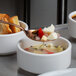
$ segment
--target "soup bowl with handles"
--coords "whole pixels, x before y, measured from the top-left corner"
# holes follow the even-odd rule
[[[24,37],[26,38],[26,36],[24,32],[23,31],[19,31],[21,32],[10,34],[6,34],[0,35],[0,55],[6,55],[11,54],[16,52],[17,48],[17,42]],[[20,25],[26,29],[27,30],[28,30],[28,26],[25,22],[21,21],[19,21]]]
[[[72,48],[70,41],[62,37],[58,38],[57,40],[53,41],[45,42],[45,44],[50,44],[51,43],[55,45],[56,46],[60,45],[64,48],[66,48],[64,51],[53,54],[37,54],[29,52],[25,50],[24,49],[31,46],[39,44],[42,44],[42,42],[35,41],[28,38],[24,39],[26,38],[24,38],[18,42],[17,48],[18,46],[17,54],[17,58],[18,66],[24,70],[34,73],[38,74],[43,73],[50,71],[58,70],[68,68],[70,66],[71,62],[71,46]]]

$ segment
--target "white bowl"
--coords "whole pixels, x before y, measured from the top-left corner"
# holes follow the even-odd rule
[[[70,36],[76,38],[76,21],[73,19],[71,18],[74,16],[76,16],[76,11],[72,12],[71,12],[68,17],[68,27]]]
[[[56,71],[44,73],[37,76],[76,76],[76,68],[68,68],[70,69],[65,69]]]
[[[12,34],[10,34],[0,35],[0,55],[5,55],[15,53],[17,49],[17,42],[24,37],[26,37],[26,36],[23,31],[20,31],[20,32]],[[24,22],[23,21],[19,21],[21,25],[25,27],[26,31],[28,29],[28,25]]]
[[[60,45],[64,47],[67,47],[67,49],[61,52],[53,54],[37,54],[29,52],[24,50],[24,48],[26,48],[32,45],[39,44],[41,44],[41,42],[34,41],[30,39],[27,40],[27,38],[25,39],[20,40],[18,44],[17,58],[18,62],[18,66],[23,69],[30,72],[38,74],[43,73],[50,71],[58,70],[67,68],[67,66],[68,68],[71,62],[71,43],[66,39],[62,37],[60,37],[60,38],[54,41],[49,42],[45,42],[47,43],[45,44],[52,43],[57,46]]]

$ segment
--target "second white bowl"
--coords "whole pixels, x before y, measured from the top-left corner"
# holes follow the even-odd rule
[[[5,55],[15,53],[17,49],[17,42],[24,37],[26,38],[26,36],[23,31],[19,31],[21,32],[10,34],[0,35],[0,55]],[[28,29],[28,25],[24,22],[23,21],[19,21],[21,25],[21,26],[25,27],[26,31]]]

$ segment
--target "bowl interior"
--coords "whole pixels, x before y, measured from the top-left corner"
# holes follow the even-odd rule
[[[19,45],[22,49],[24,49],[31,46],[41,44],[43,44],[43,42],[40,42],[32,40],[28,38],[20,40]],[[69,45],[68,41],[61,37],[61,38],[56,39],[58,40],[53,41],[45,42],[45,44],[50,44],[51,43],[55,45],[56,46],[60,45],[61,46],[64,48],[67,48]]]
[[[27,31],[28,25],[22,21],[19,21],[21,27],[25,28]]]
[[[68,19],[70,19],[75,22],[76,22],[74,19],[71,18],[74,16],[76,16],[76,11],[72,12],[71,12],[68,17],[70,18]]]

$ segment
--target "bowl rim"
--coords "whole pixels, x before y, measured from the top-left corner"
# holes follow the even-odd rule
[[[26,53],[30,55],[37,56],[53,56],[60,55],[67,52],[68,51],[70,51],[71,50],[72,46],[70,42],[70,41],[63,37],[61,37],[59,38],[65,40],[68,44],[67,50],[66,48],[64,51],[58,53],[52,54],[38,54],[32,53],[27,51],[22,48],[21,49],[20,42],[20,41],[24,39],[24,38],[19,41],[17,45],[17,46],[19,50],[16,52],[20,51],[24,53]],[[69,50],[69,49],[70,49],[70,50]]]
[[[21,31],[16,33],[10,34],[8,34],[0,35],[0,37],[4,37],[16,35],[23,33],[23,31]],[[25,24],[26,26],[25,28],[27,31],[28,27],[27,23],[23,22],[24,21],[19,20],[19,22]]]
[[[76,23],[76,21],[73,19],[72,18],[73,15],[76,15],[76,11],[71,12],[68,16],[68,18],[72,21]]]

